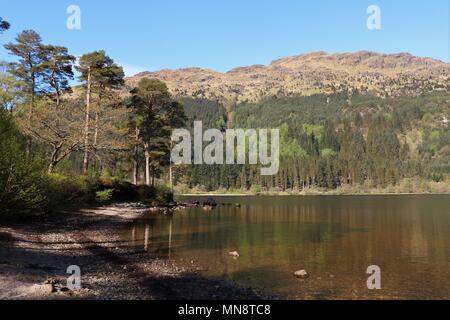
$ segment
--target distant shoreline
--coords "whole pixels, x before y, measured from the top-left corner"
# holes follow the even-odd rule
[[[311,193],[305,194],[299,193],[295,194],[275,193],[271,193],[251,194],[253,193],[245,194],[238,194],[208,193],[190,193],[188,194],[175,194],[175,196],[184,197],[208,197],[206,196],[215,197],[246,197],[269,196],[276,196],[285,197],[294,196],[298,197],[319,196],[401,196],[414,195],[418,196],[433,195],[446,195],[450,196],[450,193],[348,193],[344,194],[328,193]]]

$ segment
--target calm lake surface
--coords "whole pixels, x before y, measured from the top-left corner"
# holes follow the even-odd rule
[[[321,196],[295,197],[212,197],[219,203],[230,203],[234,205],[220,205],[212,211],[205,211],[201,208],[190,208],[172,215],[159,215],[151,214],[137,221],[123,232],[123,239],[132,240],[136,247],[146,247],[150,257],[158,257],[187,263],[192,260],[203,269],[203,275],[221,277],[234,281],[243,286],[255,287],[289,299],[450,299],[450,195],[400,196]],[[369,265],[378,265],[381,269],[381,290],[368,290],[366,282],[369,276],[366,272]],[[304,268],[311,276],[305,280],[295,279],[293,273]],[[203,201],[210,197],[184,197],[177,200],[188,202]],[[232,251],[239,251],[240,257],[236,259],[228,254]]]

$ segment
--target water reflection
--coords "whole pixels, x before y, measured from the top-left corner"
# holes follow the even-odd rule
[[[169,235],[168,252],[168,258],[171,259],[171,255],[172,241],[172,227],[173,221],[172,216],[169,221]]]
[[[206,269],[205,274],[226,277],[246,285],[260,287],[291,298],[449,298],[450,276],[450,196],[378,196],[372,197],[264,197],[216,199],[218,203],[222,202],[241,203],[241,207],[222,205],[208,213],[199,208],[192,208],[172,216],[151,215],[136,222],[132,228],[131,233],[135,245],[158,257],[188,261],[194,260]],[[366,268],[374,263],[382,268],[383,290],[375,292],[366,289]],[[304,268],[312,275],[308,281],[298,281],[292,277],[293,272]],[[231,251],[238,251],[240,256],[237,260],[227,255]],[[144,234],[142,240],[136,239],[136,234]],[[191,197],[188,201],[205,200]],[[129,229],[123,237],[130,234]]]
[[[145,225],[144,242],[144,250],[147,251],[148,251],[148,247],[149,235],[149,225],[147,224]]]

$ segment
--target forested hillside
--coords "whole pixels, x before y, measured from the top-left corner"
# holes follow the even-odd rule
[[[382,188],[401,186],[401,192],[431,191],[430,182],[440,183],[441,191],[449,191],[448,181],[444,183],[450,172],[450,132],[449,128],[450,108],[450,94],[442,92],[431,93],[414,97],[405,96],[392,98],[382,98],[356,92],[350,96],[344,92],[331,95],[320,94],[305,97],[269,98],[256,103],[239,104],[228,114],[214,102],[198,101],[202,108],[192,108],[194,101],[190,100],[185,109],[190,122],[201,119],[210,126],[221,129],[225,128],[228,117],[232,119],[232,126],[236,128],[281,128],[281,164],[279,173],[272,177],[261,177],[257,166],[242,165],[212,166],[201,165],[179,169],[186,177],[179,177],[188,187],[206,191],[218,189],[226,189],[294,191],[303,191],[313,188],[333,189],[344,186],[363,186],[367,189]]]

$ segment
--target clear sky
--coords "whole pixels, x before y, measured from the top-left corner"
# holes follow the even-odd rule
[[[0,45],[10,41],[23,29],[33,29],[42,35],[44,42],[67,46],[73,54],[78,55],[103,48],[114,60],[124,66],[128,75],[139,71],[196,66],[225,71],[235,67],[256,64],[267,64],[278,58],[312,51],[343,52],[366,50],[389,53],[398,52],[409,52],[415,55],[431,57],[450,62],[450,0],[271,0],[160,0],[89,0],[41,0],[37,1],[23,0],[0,0],[0,16],[11,23],[12,28],[0,36]],[[67,7],[73,3],[81,8],[81,30],[70,30],[66,29]],[[381,10],[381,30],[369,30],[366,25],[368,5],[377,4]],[[5,50],[0,47],[0,60],[10,60]]]

